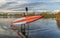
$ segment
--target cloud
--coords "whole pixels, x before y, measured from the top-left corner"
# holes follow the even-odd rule
[[[27,1],[25,0],[4,0],[0,1],[0,9],[7,9],[12,8],[16,6],[21,5],[27,3]]]
[[[10,2],[15,2],[19,4],[23,4],[28,2],[24,0],[1,0],[0,3],[0,5]]]
[[[59,2],[56,1],[60,1],[58,0],[49,0],[49,3],[48,1],[46,2],[47,1],[43,2],[42,1],[42,0],[41,1],[41,2],[37,2],[40,0],[36,1],[38,0],[35,1],[29,0],[1,0],[0,3],[0,10],[3,10],[5,12],[10,10],[11,11],[20,11],[25,10],[26,5],[29,9],[30,10],[36,10],[34,9],[38,10],[43,8],[44,10],[45,6],[51,5],[55,5],[53,4],[57,5],[60,4],[60,2]],[[33,2],[28,2],[31,1]],[[53,2],[58,2],[56,3]],[[35,2],[35,3],[34,4],[34,2]],[[43,1],[44,1],[44,0],[43,0]]]
[[[15,9],[16,8],[17,10],[16,6],[19,6],[29,2],[26,1],[28,0],[1,0],[0,3],[0,12],[17,12],[13,10],[10,9]]]
[[[60,2],[60,0],[51,0],[54,2]]]
[[[47,2],[60,2],[60,0],[48,0]],[[45,1],[46,2],[46,1]]]
[[[0,6],[1,5],[6,3],[6,0],[1,0],[0,2]]]

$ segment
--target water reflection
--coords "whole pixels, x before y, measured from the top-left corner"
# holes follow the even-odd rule
[[[28,28],[30,29],[29,32],[29,38],[60,38],[60,32],[57,26],[56,20],[54,19],[41,19],[39,20],[38,20],[29,24],[30,27]],[[16,18],[0,18],[0,26],[9,26],[10,22]],[[3,33],[3,35],[6,34],[4,35],[8,34],[11,35],[12,32],[12,36],[13,35],[17,36],[17,34],[10,31],[6,32],[8,33],[5,32],[0,32],[1,35]]]
[[[60,20],[56,20],[59,30],[60,28]]]
[[[40,30],[35,31],[31,31],[30,36],[30,38],[40,38],[38,37],[43,38],[60,38],[59,34],[60,36],[60,31],[58,29],[55,19],[43,19],[39,20],[35,22],[34,21],[33,26],[34,24],[35,23],[35,25],[39,26],[36,28]],[[32,24],[31,23],[31,25],[32,25]],[[39,29],[39,27],[40,27],[40,28]]]

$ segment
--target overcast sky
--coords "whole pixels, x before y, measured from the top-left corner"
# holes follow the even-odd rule
[[[60,0],[0,0],[0,11],[5,11],[3,12],[8,11],[20,11],[25,10],[25,7],[28,7],[29,9],[30,10],[37,11],[41,9],[43,10],[44,9],[49,10],[60,9]]]

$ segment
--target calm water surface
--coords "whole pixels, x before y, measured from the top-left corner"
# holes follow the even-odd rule
[[[60,38],[60,31],[57,26],[56,20],[54,19],[41,19],[39,20],[38,20],[29,24],[30,27],[28,28],[30,29],[29,32],[29,38]],[[11,21],[15,19],[16,18],[0,18],[0,26],[9,26]],[[12,31],[7,30],[7,31],[2,29],[2,27],[0,27],[0,35],[3,35],[14,36],[13,38],[18,38],[16,37],[17,35],[17,34],[12,32]],[[11,38],[11,37],[10,36],[10,38]]]

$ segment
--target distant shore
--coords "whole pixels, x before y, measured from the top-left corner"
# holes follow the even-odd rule
[[[46,12],[43,13],[35,14],[36,13],[31,13],[26,15],[24,14],[10,14],[6,13],[0,14],[0,18],[19,18],[25,16],[29,16],[40,15],[44,17],[45,18],[55,18],[56,14],[52,14],[54,13],[50,14]]]

